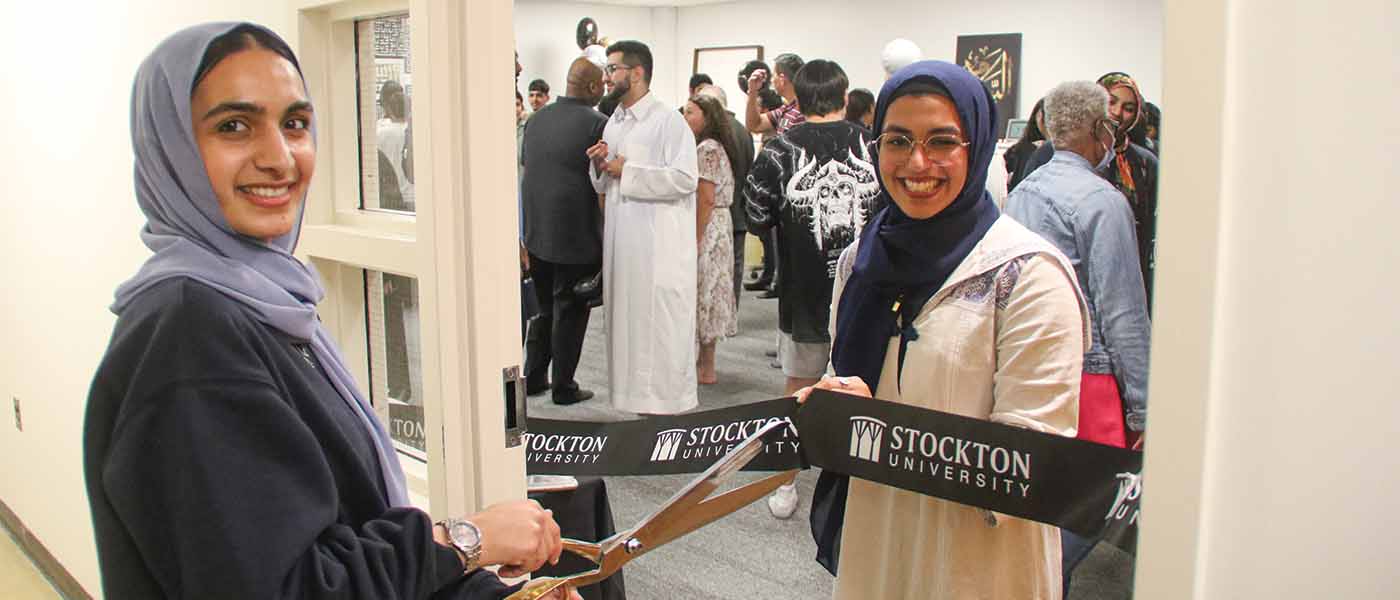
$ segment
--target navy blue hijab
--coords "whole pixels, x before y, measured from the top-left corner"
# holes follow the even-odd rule
[[[877,387],[891,337],[899,336],[900,368],[907,344],[918,336],[910,323],[991,227],[1000,214],[985,186],[989,166],[995,154],[997,107],[982,82],[961,66],[941,61],[920,61],[899,70],[882,87],[875,110],[874,133],[881,132],[890,104],[908,92],[908,84],[926,81],[944,89],[954,104],[968,142],[968,171],[963,189],[949,206],[930,218],[919,220],[907,216],[894,202],[882,177],[880,202],[886,205],[862,231],[852,274],[847,278],[837,310],[835,335],[832,346],[832,363],[837,376],[860,376],[874,393]],[[818,548],[817,561],[835,575],[849,478],[823,471],[814,493],[811,525]],[[880,157],[877,147],[873,157],[878,171]]]
[[[883,208],[862,232],[853,270],[846,282],[838,308],[832,360],[837,376],[860,376],[874,391],[877,387],[890,337],[901,336],[901,364],[904,346],[917,336],[911,326],[899,327],[900,322],[908,324],[971,251],[1000,215],[985,185],[989,166],[995,153],[996,106],[980,80],[959,65],[938,61],[921,61],[899,70],[882,88],[875,115],[874,131],[881,131],[890,105],[911,82],[930,81],[945,89],[954,104],[968,142],[968,171],[963,189],[948,207],[928,219],[916,220],[904,214],[890,196],[885,180],[881,180]],[[877,148],[874,158],[877,170],[880,158]],[[898,300],[899,311],[891,310]]]

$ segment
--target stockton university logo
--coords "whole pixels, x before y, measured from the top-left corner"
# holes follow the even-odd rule
[[[657,434],[657,439],[651,457],[651,461],[667,461],[674,460],[682,445],[682,441],[688,429],[671,429],[662,431]]]
[[[879,463],[883,435],[887,427],[887,423],[874,418],[862,416],[855,416],[850,418],[851,425],[850,444],[849,452],[851,457]]]

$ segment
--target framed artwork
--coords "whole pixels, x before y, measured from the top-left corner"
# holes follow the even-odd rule
[[[966,35],[957,37],[956,63],[967,69],[985,83],[997,105],[999,120],[997,139],[1004,138],[1009,120],[1019,116],[1017,112],[1020,87],[1021,33]]]
[[[1008,124],[1004,136],[1005,139],[1018,139],[1023,135],[1028,123],[1027,119],[1012,118],[1008,120]]]
[[[728,102],[728,110],[738,113],[742,112],[747,91],[738,85],[738,73],[747,62],[754,60],[764,60],[764,47],[760,45],[740,45],[734,46],[695,48],[691,75],[702,73],[709,75],[716,85],[724,89]]]

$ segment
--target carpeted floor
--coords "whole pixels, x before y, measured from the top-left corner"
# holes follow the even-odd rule
[[[742,598],[817,599],[830,598],[833,578],[813,560],[815,549],[806,519],[816,472],[802,472],[796,481],[802,502],[792,520],[775,520],[762,501],[642,557],[624,569],[629,599],[635,600],[729,600]],[[784,379],[763,352],[774,348],[778,301],[759,299],[755,292],[745,292],[740,305],[740,336],[720,342],[716,354],[720,383],[700,387],[700,411],[781,397]],[[566,407],[554,406],[545,393],[529,398],[530,416],[591,421],[627,420],[634,416],[613,410],[608,399],[603,314],[596,311],[590,322],[577,379],[582,387],[598,393],[593,400]],[[1070,600],[1114,600],[1130,597],[1132,558],[1119,550],[1101,545],[1078,567]],[[691,476],[609,477],[607,483],[616,522],[621,528],[639,521],[667,499]],[[740,473],[736,485],[761,476]]]

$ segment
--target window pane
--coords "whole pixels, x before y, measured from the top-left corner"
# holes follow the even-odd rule
[[[356,21],[356,52],[361,158],[361,209],[415,212],[411,106],[413,89],[410,57],[409,18],[407,13]]]
[[[366,271],[371,377],[371,397],[376,406],[387,400],[390,420],[388,426],[395,445],[402,453],[426,462],[426,446],[423,415],[424,407],[419,320],[418,289],[416,279],[375,271]]]

